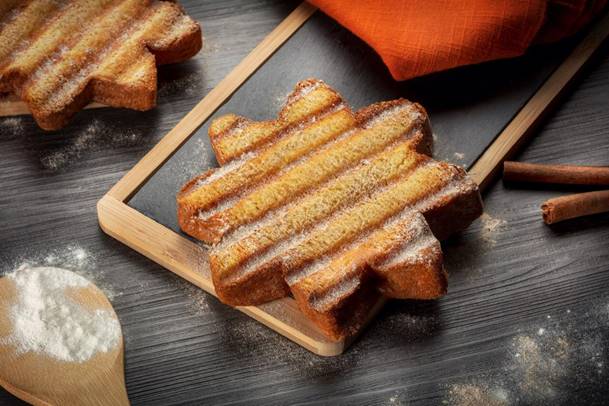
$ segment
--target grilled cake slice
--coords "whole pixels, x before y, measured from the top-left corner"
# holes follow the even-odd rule
[[[209,130],[212,143],[222,167],[205,173],[188,182],[178,194],[178,218],[181,228],[190,235],[211,244],[210,263],[216,293],[223,302],[233,305],[255,305],[292,294],[305,314],[312,318],[329,337],[339,339],[357,330],[380,295],[399,298],[430,299],[443,295],[447,289],[440,246],[433,233],[442,238],[464,228],[481,213],[481,201],[477,187],[459,167],[431,160],[431,133],[426,112],[420,105],[403,100],[378,103],[353,113],[338,93],[321,81],[308,80],[298,84],[276,121],[255,122],[233,115],[224,116],[214,121]]]
[[[13,92],[26,103],[40,126],[48,130],[57,129],[66,124],[70,117],[92,100],[110,106],[144,110],[154,107],[156,102],[156,65],[178,62],[189,58],[200,50],[203,41],[199,24],[186,15],[176,2],[155,0],[98,0],[76,1],[38,0],[8,0],[0,5],[0,92]]]

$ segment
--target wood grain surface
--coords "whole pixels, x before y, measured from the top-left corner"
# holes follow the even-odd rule
[[[127,387],[132,404],[338,404],[413,405],[464,404],[464,399],[486,396],[516,404],[604,404],[607,397],[609,325],[609,215],[601,215],[547,227],[542,224],[539,205],[548,198],[563,194],[565,189],[536,188],[518,189],[497,183],[484,196],[489,217],[475,223],[462,235],[445,244],[446,263],[450,274],[450,293],[439,302],[421,303],[394,302],[387,306],[368,330],[342,357],[329,359],[317,357],[198,290],[99,231],[94,203],[209,91],[269,32],[284,18],[296,4],[276,1],[245,1],[201,2],[184,2],[187,10],[202,22],[207,41],[204,51],[191,63],[161,68],[160,108],[147,113],[99,109],[83,112],[63,132],[41,133],[29,117],[0,119],[0,272],[10,271],[23,261],[44,263],[52,254],[68,265],[75,246],[90,254],[79,269],[109,293],[122,324],[125,339]],[[609,165],[609,112],[606,107],[609,94],[609,56],[606,47],[530,144],[516,159],[534,162]],[[0,405],[21,404],[8,393],[0,391]],[[542,361],[528,364],[518,360],[536,355]]]

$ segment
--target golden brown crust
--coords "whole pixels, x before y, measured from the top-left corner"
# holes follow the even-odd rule
[[[224,279],[219,273],[212,273],[212,278],[217,296],[223,302],[235,306],[259,305],[273,300],[288,296],[290,292],[290,290],[283,277],[280,264],[276,262],[270,262],[259,268],[259,272],[251,273],[239,278],[229,276]]]
[[[407,299],[435,299],[445,294],[447,287],[440,245],[425,220],[425,216],[436,235],[443,238],[464,228],[481,213],[481,202],[477,187],[460,168],[431,160],[432,138],[427,112],[419,105],[402,99],[373,104],[353,114],[338,94],[321,81],[307,80],[298,84],[276,120],[256,122],[234,115],[221,116],[210,125],[210,138],[219,160],[226,164],[210,177],[209,173],[192,180],[184,186],[177,199],[179,223],[185,232],[214,245],[210,252],[210,267],[217,294],[224,303],[239,306],[260,304],[292,293],[301,309],[332,339],[342,339],[358,330],[381,295]]]
[[[33,0],[14,9],[14,14],[0,33],[0,91],[15,93],[27,104],[36,120],[43,129],[52,130],[63,127],[75,113],[93,101],[116,107],[124,107],[139,110],[148,110],[156,105],[156,65],[179,62],[191,57],[201,49],[202,39],[199,24],[186,15],[177,3],[158,0],[126,0],[122,3],[108,0],[95,0],[79,4]]]
[[[424,255],[426,263],[421,263],[409,265],[401,264],[403,263],[388,266],[377,270],[379,277],[378,288],[381,293],[390,298],[427,300],[439,298],[447,293],[447,277],[442,264],[443,260],[441,251],[437,248],[430,247],[422,251],[422,255]]]
[[[463,179],[463,186],[460,193],[449,196],[445,196],[440,199],[433,205],[423,212],[429,226],[434,234],[439,240],[443,240],[449,237],[457,231],[463,230],[483,213],[483,206],[478,187],[471,179],[467,178],[464,170],[460,167],[452,166],[453,170]]]
[[[292,292],[302,312],[318,326],[326,335],[329,338],[337,341],[349,336],[356,334],[365,322],[373,307],[381,297],[381,293],[376,289],[372,273],[366,272],[361,276],[360,283],[353,293],[326,311],[318,311],[313,307],[305,304],[310,301],[308,296],[298,289],[293,289]]]
[[[209,240],[210,238],[206,230],[201,228],[199,223],[196,220],[198,208],[188,204],[177,204],[177,217],[180,228],[185,232],[201,240]],[[212,175],[215,171],[215,169],[210,169],[190,180],[182,186],[177,196],[178,201],[182,201],[197,185],[200,182]]]

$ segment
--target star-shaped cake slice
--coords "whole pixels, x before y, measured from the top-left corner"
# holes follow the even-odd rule
[[[380,296],[409,299],[433,299],[445,294],[447,285],[439,239],[466,228],[483,210],[477,185],[458,167],[431,159],[432,136],[427,115],[422,106],[402,99],[374,104],[354,113],[338,93],[322,81],[311,79],[298,83],[276,120],[258,122],[234,115],[225,115],[212,122],[208,133],[221,168],[211,170],[189,181],[177,195],[178,219],[183,231],[211,245],[210,266],[217,295],[223,302],[233,305],[256,305],[292,294],[301,308],[331,339],[341,339],[357,331]]]
[[[200,50],[202,43],[201,31],[198,23],[186,15],[176,2],[155,0],[94,0],[72,1],[48,0],[3,0],[0,5],[0,92],[14,93],[26,103],[40,126],[48,130],[58,129],[65,125],[71,116],[92,101],[111,106],[143,110],[151,109],[156,103],[157,78],[156,65],[178,62],[189,58]]]

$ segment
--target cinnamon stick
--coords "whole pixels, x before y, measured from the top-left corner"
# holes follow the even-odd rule
[[[506,161],[504,167],[503,179],[506,181],[561,184],[578,185],[609,185],[609,167],[591,166],[561,165],[554,165],[536,164],[520,162]]]
[[[561,221],[578,217],[600,213],[609,211],[609,190],[591,192],[574,194],[551,199],[547,200],[541,207],[544,221],[547,224],[553,224]]]

